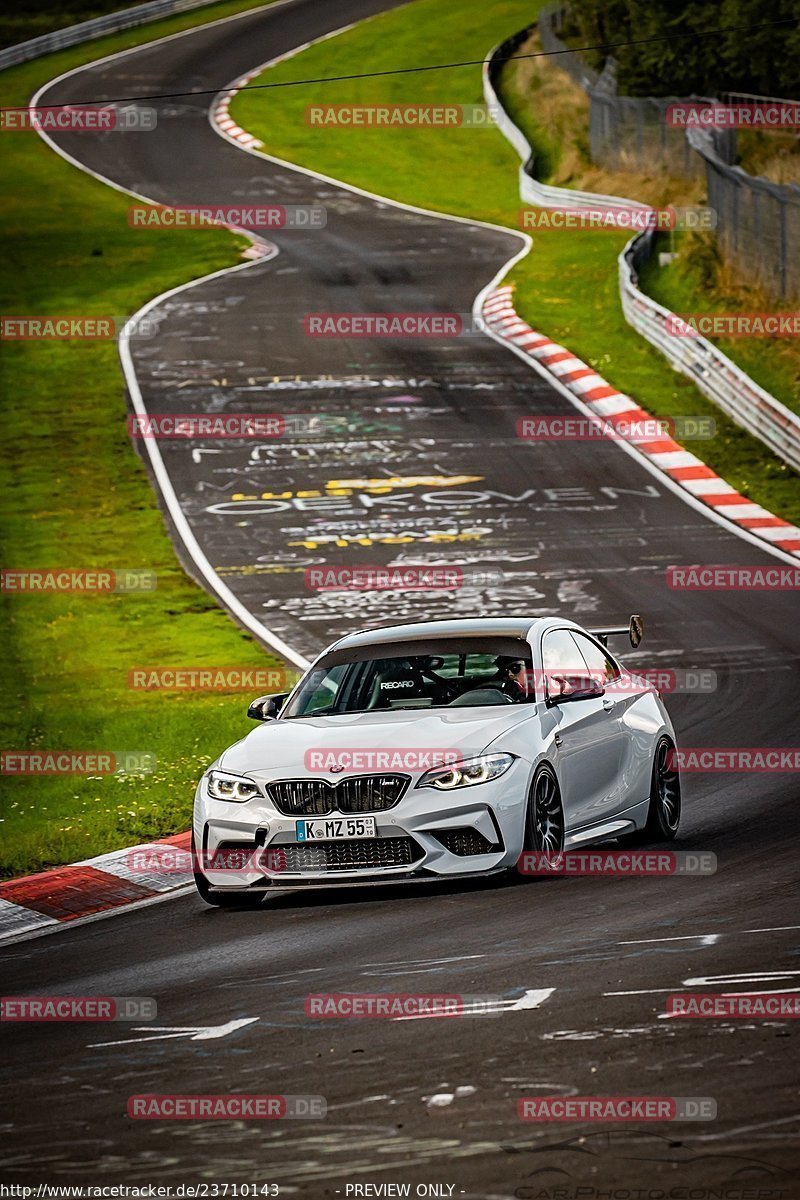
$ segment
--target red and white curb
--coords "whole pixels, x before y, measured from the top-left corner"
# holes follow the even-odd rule
[[[504,285],[489,293],[484,302],[482,311],[488,325],[495,334],[517,347],[547,370],[579,400],[615,429],[652,463],[693,496],[736,525],[780,550],[800,556],[800,529],[751,501],[719,476],[699,458],[666,435],[655,440],[647,432],[639,437],[625,434],[625,427],[653,423],[655,419],[628,396],[618,391],[570,351],[534,330],[518,316],[512,304],[513,285]]]
[[[85,861],[13,880],[0,884],[0,941],[23,934],[39,931],[142,902],[184,887],[193,881],[190,848],[191,832],[110,852]]]
[[[237,80],[235,87],[220,94],[215,98],[210,110],[210,121],[222,131],[227,138],[247,148],[253,149],[261,147],[263,143],[252,135],[241,129],[231,117],[229,111],[229,105],[239,88],[243,87],[254,78],[258,71],[253,71]],[[273,256],[274,248],[263,239],[249,231],[230,226],[237,233],[246,233],[252,240],[253,244],[243,252],[242,257],[248,259],[254,259]]]
[[[239,126],[230,116],[229,107],[236,95],[266,69],[290,60],[313,46],[353,29],[357,23],[351,23],[291,49],[254,68],[236,79],[223,91],[216,96],[210,107],[209,118],[212,127],[218,129],[224,137],[249,149],[257,149],[263,147],[263,142]]]
[[[261,141],[241,128],[230,116],[229,107],[231,101],[239,89],[245,86],[258,74],[258,69],[238,79],[232,88],[217,96],[211,109],[211,121],[225,132],[226,136],[241,144],[250,148],[258,148],[264,145]]]

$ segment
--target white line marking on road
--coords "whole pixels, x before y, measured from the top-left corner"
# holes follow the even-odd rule
[[[763,933],[782,931],[794,931],[800,929],[800,925],[789,925],[791,926],[775,927],[770,927],[758,929],[750,929],[741,931],[746,934]]]
[[[259,1021],[259,1017],[232,1020],[222,1025],[204,1027],[200,1026],[163,1028],[155,1027],[136,1027],[132,1032],[154,1034],[154,1036],[91,1044],[88,1048],[97,1048],[113,1046],[118,1046],[178,1038],[186,1038],[193,1041],[215,1040],[227,1036],[239,1029]]]
[[[705,934],[685,935],[673,937],[654,938],[620,941],[617,945],[634,945],[699,939],[705,944],[712,945],[723,935],[719,933],[713,934]]]
[[[699,1135],[691,1139],[706,1142],[732,1139],[742,1134],[792,1123],[800,1120],[800,1114],[795,1114],[776,1120],[770,1120],[747,1126],[742,1126],[719,1133]]]
[[[456,956],[432,959],[412,960],[407,960],[392,962],[376,962],[363,964],[363,968],[378,967],[398,967],[424,965],[434,965],[486,958],[486,954],[475,954],[471,955]]]
[[[789,970],[760,971],[714,975],[687,978],[682,981],[683,986],[694,986],[757,983],[775,981],[800,975],[800,970]]]
[[[537,1008],[548,999],[555,989],[552,987],[548,988],[533,990],[526,990],[523,996],[513,1001],[505,1002],[505,1007],[507,1011],[519,1011]]]
[[[398,970],[391,971],[383,969],[369,970],[362,971],[361,975],[366,977],[375,976],[383,978],[403,977],[415,974],[420,974],[424,975],[432,973],[432,969],[428,967],[422,967],[418,968],[405,968]]]
[[[527,989],[522,996],[515,999],[499,999],[486,1003],[482,1002],[473,1006],[465,1005],[459,1014],[427,1013],[422,1013],[392,1018],[396,1021],[403,1021],[423,1019],[452,1019],[452,1016],[489,1015],[505,1012],[529,1010],[535,1009],[545,1002],[554,991],[554,987],[539,989]]]
[[[653,989],[645,989],[625,991],[612,991],[603,993],[604,996],[625,996],[672,993],[676,990],[673,988],[657,988]]]
[[[454,1092],[446,1092],[436,1093],[428,1097],[422,1097],[428,1107],[446,1107],[453,1103],[454,1099],[473,1094],[477,1091],[476,1087],[469,1085],[463,1085],[456,1088]]]
[[[783,995],[789,993],[800,992],[800,987],[778,987],[771,989],[759,989],[751,991],[736,992],[736,993],[723,992],[722,996],[735,995],[751,995],[755,996],[764,995]]]
[[[714,944],[721,938],[727,936],[740,936],[746,934],[754,934],[787,931],[795,931],[800,929],[800,925],[791,925],[787,926],[739,930],[725,930],[717,933],[709,934],[700,933],[698,934],[669,937],[628,940],[621,941],[615,944],[622,945],[635,945],[662,942],[702,939],[705,944]]]

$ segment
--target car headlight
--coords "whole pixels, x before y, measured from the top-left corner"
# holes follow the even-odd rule
[[[259,785],[247,777],[218,770],[212,770],[208,773],[207,786],[209,795],[214,799],[237,802],[244,802],[263,794]]]
[[[497,753],[466,760],[457,766],[442,766],[427,771],[417,783],[416,787],[432,787],[438,790],[448,790],[483,783],[494,779],[505,773],[512,765],[514,758],[512,754]]]

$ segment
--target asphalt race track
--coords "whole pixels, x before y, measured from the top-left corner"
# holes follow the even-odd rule
[[[669,992],[790,990],[800,978],[796,843],[800,822],[797,780],[790,773],[686,774],[680,849],[716,854],[717,874],[693,878],[597,878],[278,893],[256,911],[208,910],[193,894],[7,947],[2,953],[7,992],[155,996],[161,1037],[122,1025],[21,1025],[5,1041],[2,1077],[10,1111],[0,1163],[8,1181],[79,1183],[277,1183],[283,1196],[344,1196],[348,1184],[443,1184],[443,1195],[528,1198],[573,1189],[719,1188],[721,1195],[800,1196],[796,1031],[791,1021],[661,1019]],[[684,746],[789,747],[796,741],[800,636],[793,592],[674,592],[665,581],[670,563],[776,564],[776,558],[710,520],[614,443],[524,443],[514,436],[519,416],[573,412],[566,400],[513,354],[488,338],[323,340],[305,336],[302,317],[308,312],[471,312],[474,298],[521,244],[513,234],[405,211],[247,154],[211,130],[207,96],[160,102],[157,131],[95,138],[59,135],[62,149],[117,184],[158,201],[320,203],[328,210],[324,230],[269,232],[279,254],[179,293],[158,308],[158,334],[132,341],[136,373],[148,412],[263,412],[346,416],[349,432],[251,442],[159,443],[183,512],[209,561],[248,610],[303,657],[357,626],[448,614],[561,613],[590,625],[644,613],[647,636],[630,665],[713,670],[717,690],[667,698]],[[40,103],[215,88],[310,38],[389,6],[364,0],[296,0],[89,67],[48,89]],[[533,1125],[517,1120],[519,1097],[547,1094],[712,1097],[717,1120],[681,1124]],[[132,1121],[125,1114],[130,1094],[233,1092],[322,1095],[327,1119],[235,1122]],[[378,596],[313,593],[303,583],[306,566],[435,562],[505,573],[499,586]],[[321,1021],[305,1017],[305,995],[329,991],[443,992],[503,996],[496,1015],[451,1020]],[[183,1032],[246,1020],[250,1022],[209,1040]]]

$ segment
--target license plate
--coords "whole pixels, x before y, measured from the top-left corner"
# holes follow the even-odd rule
[[[296,825],[296,839],[298,843],[316,840],[330,840],[371,838],[375,837],[375,817],[364,817],[362,818],[325,818],[309,820],[297,820]]]

